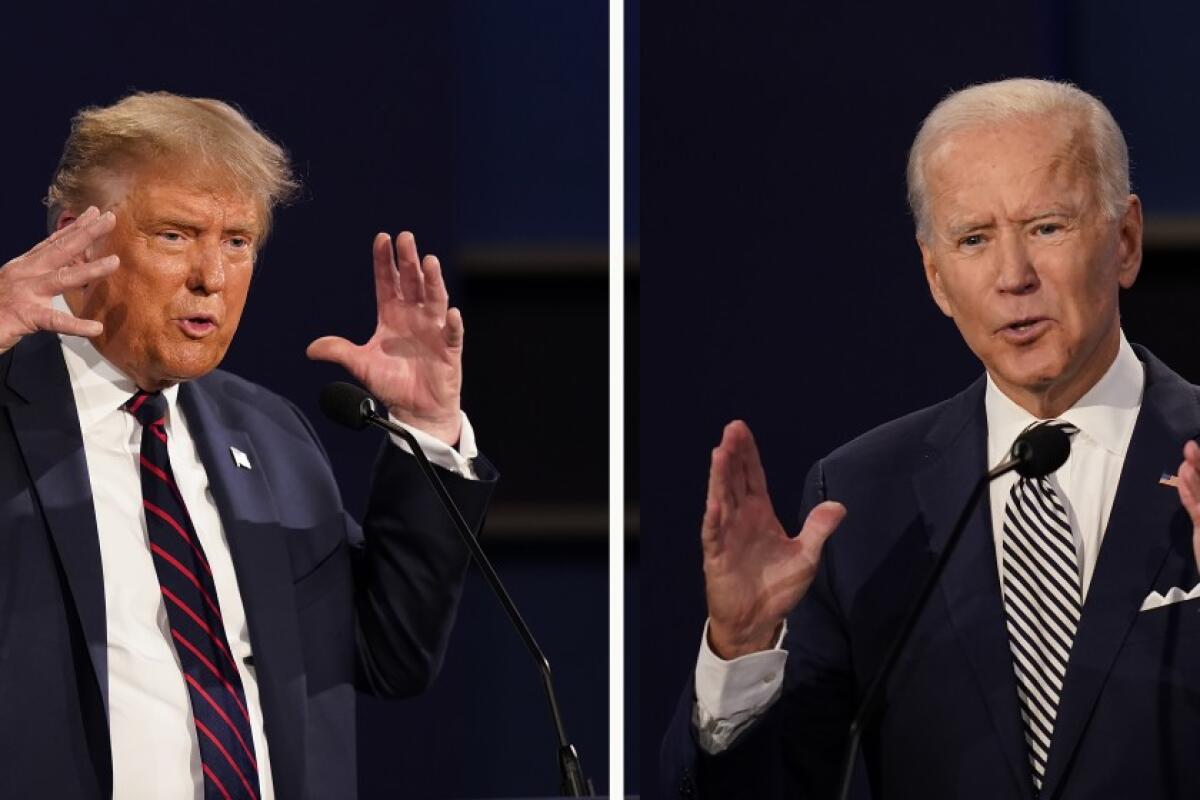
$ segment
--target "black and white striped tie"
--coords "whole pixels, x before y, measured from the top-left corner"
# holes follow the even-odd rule
[[[1035,790],[1040,792],[1071,647],[1080,618],[1082,597],[1078,558],[1067,512],[1047,478],[1021,478],[1011,489],[1004,516],[1002,551],[1002,591],[1020,706]],[[1033,427],[1049,424],[1061,427],[1070,436],[1079,430],[1069,423],[1052,420],[1035,423]]]

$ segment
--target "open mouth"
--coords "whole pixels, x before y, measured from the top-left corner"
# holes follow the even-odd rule
[[[213,332],[217,327],[214,315],[202,314],[190,316],[179,318],[176,321],[185,334],[192,338],[202,338]]]
[[[1032,317],[1016,320],[999,329],[998,333],[1010,341],[1023,342],[1031,340],[1040,336],[1050,324],[1046,318]]]

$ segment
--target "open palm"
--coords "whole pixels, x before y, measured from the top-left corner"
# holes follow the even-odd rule
[[[845,508],[831,501],[817,505],[812,511],[798,536],[790,538],[774,514],[758,452],[748,426],[737,420],[726,426],[720,445],[713,451],[702,537],[710,643],[716,653],[726,659],[769,648],[782,621],[806,593],[815,576],[823,544],[845,515]]]
[[[460,398],[462,379],[463,320],[459,311],[449,307],[449,299],[438,259],[431,255],[419,258],[413,234],[406,232],[397,235],[395,245],[387,234],[378,234],[372,247],[377,307],[377,326],[371,338],[361,346],[337,336],[325,336],[308,345],[308,357],[338,363],[384,403],[395,417],[452,445],[460,435]]]

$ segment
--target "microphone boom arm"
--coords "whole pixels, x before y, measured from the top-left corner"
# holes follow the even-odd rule
[[[982,491],[997,477],[1016,468],[1026,460],[1024,454],[1014,454],[979,479],[973,489],[926,579],[903,621],[872,681],[868,686],[850,726],[843,767],[842,780],[838,796],[842,800],[847,800],[853,779],[855,762],[860,748],[862,732],[874,710],[884,680],[892,671],[918,619],[934,589],[965,527],[966,520],[975,509]]]
[[[558,746],[558,760],[561,785],[560,790],[567,797],[592,797],[590,782],[586,780],[577,751],[568,739],[553,686],[550,664],[472,531],[434,468],[412,434],[377,412],[374,400],[368,397],[363,400],[362,411],[365,420],[403,439],[409,446],[420,469],[434,490],[461,538],[537,664],[553,720]]]

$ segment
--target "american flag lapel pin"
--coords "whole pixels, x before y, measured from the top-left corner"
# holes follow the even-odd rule
[[[234,446],[230,446],[230,450],[234,463],[237,468],[243,468],[250,471],[252,468],[250,461],[246,453]]]
[[[1171,487],[1178,487],[1179,483],[1179,480],[1177,476],[1164,472],[1159,480],[1159,484]]]

